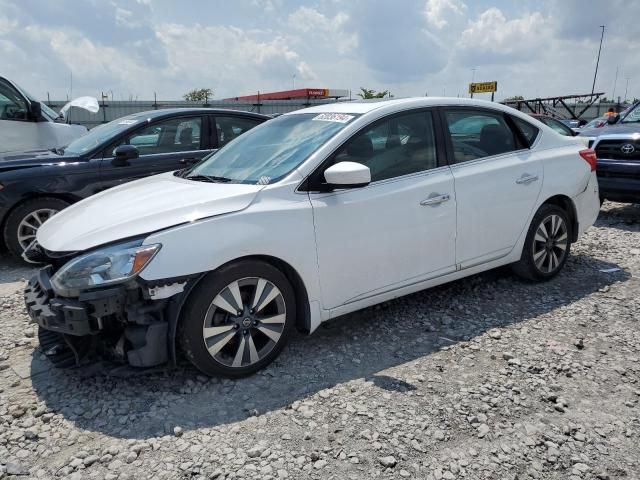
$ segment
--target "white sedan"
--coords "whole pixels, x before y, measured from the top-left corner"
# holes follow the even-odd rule
[[[563,137],[531,117],[495,103],[452,98],[418,98],[376,102],[355,102],[324,105],[285,114],[253,129],[193,167],[132,182],[81,201],[48,220],[37,232],[38,244],[25,256],[51,263],[29,282],[25,295],[30,316],[39,324],[40,343],[53,362],[64,367],[98,352],[138,367],[175,361],[177,347],[205,374],[235,376],[250,374],[270,363],[281,351],[294,327],[312,333],[321,322],[400,296],[507,264],[526,280],[543,281],[555,277],[565,265],[572,244],[596,219],[599,209],[595,153],[573,138]]]

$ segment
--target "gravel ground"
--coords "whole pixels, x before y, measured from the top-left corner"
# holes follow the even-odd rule
[[[30,270],[3,258],[0,271],[0,478],[141,479],[307,478],[330,479],[408,478],[425,479],[640,479],[640,330],[638,320],[640,309],[640,208],[607,202],[597,224],[575,247],[563,274],[549,283],[532,285],[517,280],[506,269],[483,274],[397,300],[323,325],[312,337],[298,336],[274,364],[256,376],[236,381],[204,378],[189,366],[151,372],[106,369],[55,371],[42,358],[21,301],[22,279]]]

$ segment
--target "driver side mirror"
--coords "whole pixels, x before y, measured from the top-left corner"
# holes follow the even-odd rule
[[[30,103],[30,109],[29,107],[30,114],[33,120],[38,121],[39,121],[42,115],[42,110],[41,103],[37,101],[34,101]]]
[[[120,145],[114,149],[113,153],[113,157],[112,164],[115,166],[125,166],[129,165],[129,160],[135,159],[139,157],[139,153],[138,149],[134,146],[130,145]]]
[[[325,170],[324,175],[328,187],[339,188],[357,188],[367,186],[371,181],[371,175],[369,167],[357,162],[343,161],[331,166]]]

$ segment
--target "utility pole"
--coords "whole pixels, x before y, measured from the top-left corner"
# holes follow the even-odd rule
[[[598,52],[597,61],[594,74],[594,77],[591,94],[593,95],[595,88],[596,79],[598,70],[599,63],[601,52],[604,34],[605,29],[605,25],[601,25],[600,27],[602,30],[601,34],[601,38]]]
[[[625,89],[624,102],[626,102],[627,98],[628,86],[630,78],[631,77],[626,77],[626,85]]]
[[[617,84],[618,75],[619,71],[619,66],[617,66],[616,69],[614,84],[612,96],[612,99],[616,99],[615,95]]]
[[[295,90],[295,84],[296,74],[293,74],[292,77],[292,89]]]
[[[472,68],[472,79],[471,83],[474,83],[475,78],[475,74],[476,68]],[[473,91],[470,95],[470,98],[473,98]]]

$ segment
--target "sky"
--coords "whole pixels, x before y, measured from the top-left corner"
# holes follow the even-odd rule
[[[212,88],[215,99],[302,87],[349,89],[355,94],[361,87],[389,91],[395,96],[467,96],[469,81],[498,81],[497,99],[518,95],[528,98],[587,93],[591,91],[602,24],[606,27],[596,88],[610,97],[624,96],[628,78],[628,98],[640,96],[640,2],[625,0],[492,0],[179,0],[0,0],[0,75],[9,78],[39,98],[57,100],[84,95],[100,96],[103,91],[117,100],[140,99],[177,99],[193,88]]]

